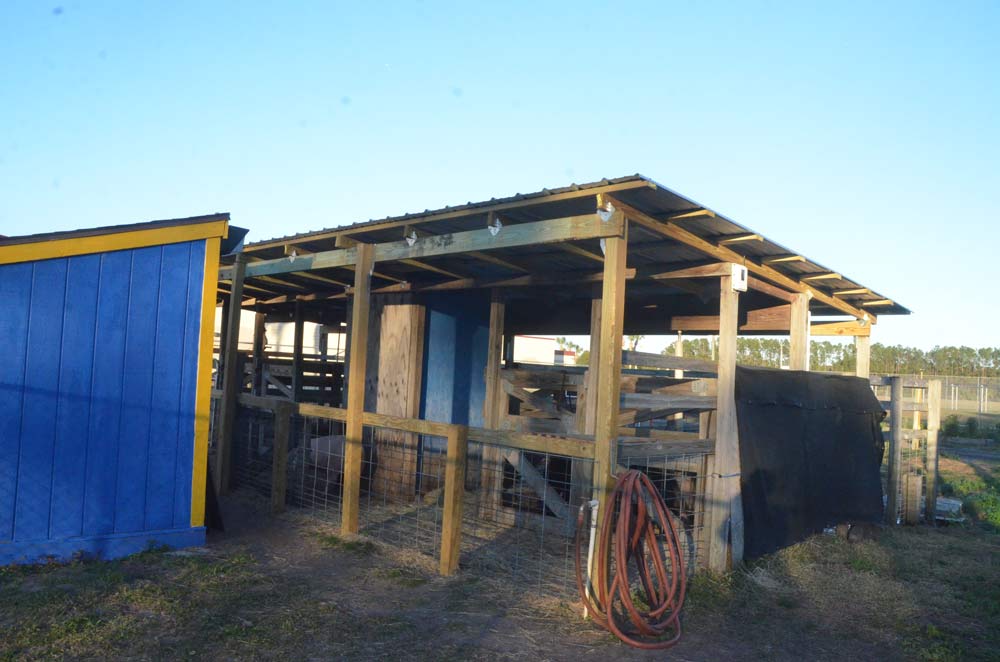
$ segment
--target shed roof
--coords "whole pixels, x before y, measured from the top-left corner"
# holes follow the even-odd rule
[[[0,237],[0,264],[5,264],[110,251],[195,240],[211,237],[226,237],[228,230],[229,213],[217,213],[209,215],[74,230],[6,237]]]
[[[607,194],[646,219],[678,228],[694,239],[697,246],[650,230],[651,225],[630,224],[628,265],[641,271],[677,269],[720,260],[719,254],[756,268],[763,280],[805,283],[816,296],[809,305],[816,314],[844,314],[829,303],[835,299],[874,316],[908,314],[910,310],[877,292],[637,173],[629,176],[475,202],[268,239],[247,245],[245,250],[253,260],[278,259],[290,253],[303,254],[332,250],[339,237],[368,243],[399,242],[405,229],[425,235],[439,235],[484,228],[491,213],[506,226],[594,212],[596,194]],[[465,253],[411,261],[377,263],[374,283],[388,287],[394,284],[434,285],[458,277],[501,279],[539,271],[582,274],[599,266],[603,256],[597,239],[493,250],[475,255]],[[349,270],[333,269],[281,274],[280,278],[250,279],[247,294],[264,300],[301,295],[304,290],[343,288],[351,282]]]

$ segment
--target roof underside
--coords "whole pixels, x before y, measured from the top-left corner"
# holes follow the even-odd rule
[[[339,235],[364,243],[398,242],[413,228],[421,236],[485,229],[492,211],[504,226],[595,213],[595,196],[603,192],[655,220],[672,222],[707,242],[728,248],[747,261],[766,265],[793,280],[806,283],[816,290],[836,297],[874,316],[908,314],[908,310],[884,296],[816,262],[810,260],[642,176],[637,175],[591,183],[388,218],[266,240],[247,245],[244,249],[252,261],[282,258],[294,251],[297,255],[334,250]],[[418,288],[462,278],[490,281],[532,274],[582,276],[602,270],[602,249],[598,238],[423,258],[418,261],[377,262],[372,288]],[[353,272],[347,267],[280,274],[277,278],[247,278],[244,296],[255,298],[255,304],[278,306],[306,293],[324,293],[326,301],[342,299],[344,288],[353,282]],[[631,223],[628,232],[628,267],[643,272],[661,272],[718,262],[718,258],[690,245],[667,237],[637,223]],[[712,311],[705,298],[711,296],[704,280],[683,283],[635,279],[626,290],[630,305],[639,302],[650,308],[668,296],[671,310]],[[510,297],[548,301],[578,297],[592,291],[593,283],[582,282],[574,286],[510,288]],[[811,312],[818,315],[842,315],[846,314],[815,298],[810,303]],[[703,212],[683,219],[673,218],[688,212]],[[775,304],[762,300],[758,307]],[[765,296],[753,291],[749,296]]]

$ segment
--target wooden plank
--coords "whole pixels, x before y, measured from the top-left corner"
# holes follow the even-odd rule
[[[748,288],[761,292],[778,299],[790,303],[794,301],[796,294],[785,290],[753,276],[748,276]]]
[[[246,256],[241,253],[237,255],[234,263],[232,279],[233,283],[229,301],[229,316],[226,322],[226,344],[221,350],[223,381],[223,397],[221,402],[220,427],[216,443],[216,457],[214,478],[216,483],[216,492],[221,495],[229,493],[231,474],[231,448],[233,431],[236,419],[237,397],[241,388],[243,377],[240,370],[238,349],[240,325],[241,305],[245,267],[247,263]]]
[[[357,267],[355,271],[354,292],[351,309],[352,313],[349,335],[350,354],[348,368],[349,375],[347,401],[346,441],[342,487],[342,515],[341,532],[345,534],[358,533],[360,489],[363,455],[364,397],[370,310],[371,273],[374,262],[374,251],[371,246],[362,244],[351,250],[357,253]]]
[[[470,441],[496,446],[541,453],[546,453],[584,459],[592,459],[594,454],[594,439],[580,436],[551,435],[528,433],[506,430],[498,430],[470,427],[468,436]]]
[[[627,226],[621,236],[608,237],[605,241],[605,273],[602,283],[600,349],[597,365],[598,369],[596,385],[592,395],[596,401],[593,489],[593,497],[599,500],[598,514],[599,522],[603,520],[613,479],[612,473],[616,465],[614,455],[616,451],[619,408],[618,392],[622,365],[622,345],[626,282],[625,275],[627,256]],[[605,204],[605,200],[599,198],[598,203],[599,208]]]
[[[253,349],[252,354],[253,358],[252,371],[253,369],[252,393],[259,395],[263,395],[266,388],[264,380],[264,371],[266,367],[266,359],[264,354],[266,313],[260,312],[256,312],[254,320]]]
[[[621,360],[623,365],[631,365],[668,370],[681,370],[709,374],[715,374],[718,370],[718,364],[714,362],[688,358],[684,358],[626,350],[621,352]]]
[[[845,321],[812,323],[810,327],[810,336],[824,336],[857,337],[862,336],[867,337],[871,335],[871,326],[858,320],[849,320]]]
[[[687,395],[680,395],[665,393],[622,393],[620,398],[621,407],[632,409],[653,409],[673,413],[677,411],[691,411],[714,410],[717,405],[717,398],[713,396]]]
[[[789,330],[791,323],[791,305],[781,305],[747,311],[746,322],[740,325],[740,331],[753,332],[767,332],[784,333]],[[717,333],[719,328],[719,316],[702,315],[698,316],[671,316],[669,329],[673,331],[697,331]]]
[[[868,379],[870,374],[870,361],[871,349],[870,336],[855,336],[856,363],[855,374],[856,376]]]
[[[458,570],[460,557],[462,518],[468,446],[468,428],[461,426],[452,426],[447,437],[447,462],[445,470],[444,498],[442,518],[442,526],[439,571],[442,576],[449,576]]]
[[[743,553],[743,516],[740,486],[741,482],[741,470],[735,396],[735,379],[737,348],[739,293],[734,290],[731,277],[722,277],[720,287],[720,313],[721,325],[719,337],[718,392],[717,427],[715,457],[717,477],[713,505],[717,510],[713,514],[713,537],[710,566],[713,571],[724,571],[741,562]],[[730,552],[727,560],[727,546]]]
[[[296,403],[296,410],[299,415],[304,416],[320,418],[328,420],[343,421],[347,421],[347,410],[343,408],[338,408],[306,403]]]
[[[303,386],[303,354],[304,332],[304,311],[300,302],[294,303],[294,324],[293,347],[292,376],[292,399],[297,402],[302,400]]]
[[[645,228],[693,247],[716,259],[746,266],[750,272],[763,276],[777,284],[798,292],[810,292],[818,300],[838,310],[862,319],[867,315],[874,323],[875,319],[873,315],[851,305],[843,300],[829,295],[805,283],[801,283],[769,266],[765,263],[758,263],[724,246],[716,246],[705,239],[674,224],[662,222],[616,199],[612,199],[614,206],[626,212],[628,219],[636,222]]]
[[[543,205],[555,202],[583,198],[592,198],[603,193],[654,187],[650,182],[639,180],[579,189],[541,196],[520,197],[487,205],[473,205],[424,215],[420,217],[366,224],[360,226],[314,233],[306,235],[295,241],[286,238],[262,242],[247,247],[247,251],[258,251],[284,245],[294,245],[296,241],[308,243],[390,229],[424,225],[444,220],[488,214],[513,209]],[[708,216],[713,217],[714,213],[708,210],[699,210],[682,214],[681,217]],[[679,216],[668,220],[679,220]]]
[[[577,372],[561,371],[540,371],[534,370],[529,366],[525,365],[518,368],[504,369],[500,370],[500,378],[504,381],[521,388],[576,390],[582,385],[586,376]]]
[[[941,418],[941,396],[942,386],[940,380],[930,380],[927,386],[927,425],[926,454],[925,521],[929,524],[934,525],[936,518],[936,505],[938,489],[937,481],[938,473],[938,440]]]
[[[364,425],[375,427],[397,430],[430,436],[447,437],[450,430],[450,424],[418,419],[402,417],[370,412],[364,412],[362,418]],[[350,421],[350,413],[347,420]]]
[[[571,412],[559,409],[556,404],[543,396],[513,385],[508,382],[502,381],[502,388],[505,393],[518,400],[529,405],[533,408],[549,415],[553,418],[560,420],[569,429],[574,429],[576,420],[575,415]]]
[[[889,440],[887,492],[886,519],[887,524],[895,525],[900,504],[899,500],[901,493],[901,476],[903,437],[903,380],[897,376],[889,377],[891,389],[890,422],[890,436]]]
[[[562,242],[580,239],[604,238],[619,236],[623,231],[623,220],[621,214],[613,215],[611,220],[603,222],[596,213],[506,226],[495,235],[487,228],[418,238],[412,246],[405,240],[374,245],[374,258],[377,262],[400,261],[478,251]],[[256,262],[248,266],[245,277],[280,274],[334,267],[347,267],[358,262],[358,247],[313,253],[291,261],[286,258]],[[232,267],[219,270],[220,279],[230,278]],[[462,278],[449,272],[449,277]]]
[[[809,343],[810,322],[809,315],[809,298],[807,294],[799,293],[791,305],[790,334],[789,367],[792,370],[808,371],[810,354]]]
[[[628,460],[646,460],[656,457],[677,457],[691,455],[711,454],[714,450],[715,439],[699,439],[688,441],[663,441],[646,439],[637,437],[630,438],[626,437],[619,440],[619,463],[627,466]]]
[[[506,412],[507,397],[502,388],[501,381],[501,365],[504,348],[505,302],[499,292],[494,290],[491,294],[487,357],[485,372],[484,424],[487,429],[496,430],[500,428],[502,419]],[[502,471],[502,455],[497,449],[487,446],[482,449],[482,463],[480,469],[480,490],[482,495],[479,505],[479,517],[486,519],[495,519],[502,514],[501,493]]]
[[[733,264],[726,262],[715,263],[654,274],[649,276],[650,279],[659,280],[689,278],[718,277],[726,275],[732,275]]]
[[[287,485],[287,464],[289,440],[291,427],[291,417],[294,409],[291,403],[283,403],[274,410],[274,434],[272,454],[271,499],[271,513],[283,512],[285,508]]]

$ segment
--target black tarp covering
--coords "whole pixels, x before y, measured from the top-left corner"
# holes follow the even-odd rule
[[[740,443],[741,487],[745,526],[744,558],[752,559],[792,544],[833,525],[848,522],[881,522],[883,509],[880,469],[884,443],[879,425],[885,414],[865,379],[820,373],[737,367],[735,389]]]

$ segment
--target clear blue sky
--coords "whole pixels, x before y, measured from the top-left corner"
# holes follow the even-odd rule
[[[394,214],[640,172],[910,306],[914,316],[880,321],[874,340],[889,343],[998,345],[1000,236],[1000,3],[666,3],[396,3],[112,2],[5,0],[0,6],[0,233],[9,235],[227,211],[257,239]]]

